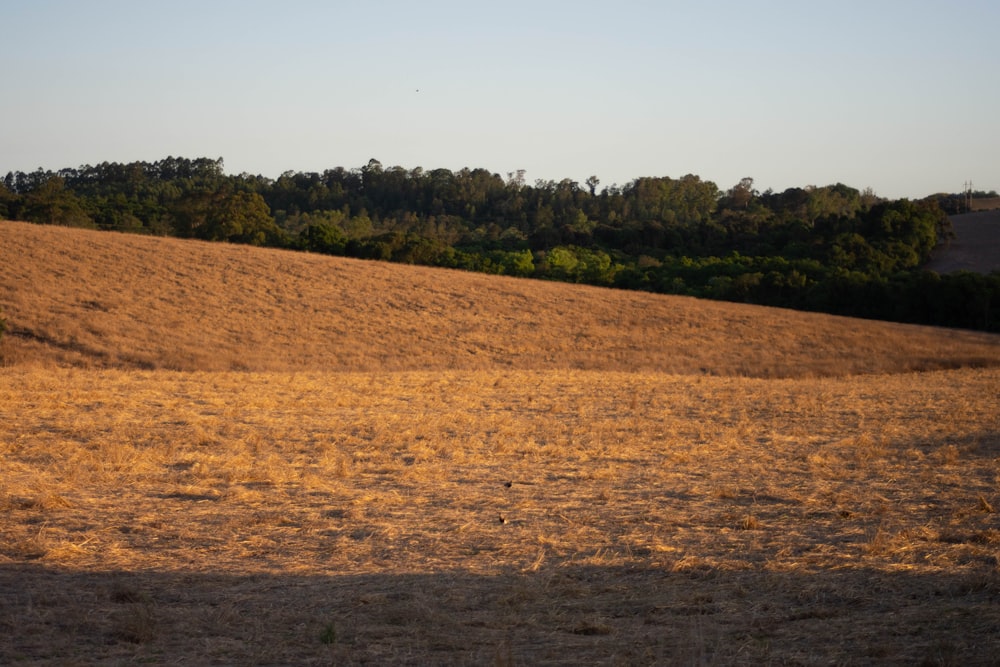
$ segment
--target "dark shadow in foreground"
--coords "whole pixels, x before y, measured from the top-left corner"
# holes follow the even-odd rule
[[[164,572],[74,572],[28,564],[0,564],[0,664],[420,664],[630,664],[995,664],[1000,648],[1000,579],[996,573],[934,576],[854,570],[809,572],[723,571],[695,566],[682,571],[563,565],[531,572],[482,576],[459,572],[405,575],[317,576]]]

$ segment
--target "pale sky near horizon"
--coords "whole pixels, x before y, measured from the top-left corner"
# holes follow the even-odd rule
[[[995,0],[704,1],[438,1],[174,0],[168,3],[137,0],[1,0],[0,173],[179,157],[223,158],[227,173],[247,172],[275,178],[283,172],[361,167],[374,157],[386,167],[481,168],[503,175],[524,168],[526,181],[599,178],[602,187],[644,176],[698,175],[726,189],[748,175],[759,190],[841,183],[893,198],[959,191],[968,180],[979,190],[1000,190],[1000,4]]]

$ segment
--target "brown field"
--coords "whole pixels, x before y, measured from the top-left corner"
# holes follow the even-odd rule
[[[995,210],[1000,209],[1000,198],[975,198],[971,200],[971,207],[973,211],[978,211]]]
[[[987,210],[978,212],[949,216],[955,238],[936,250],[926,268],[941,273],[949,273],[957,271],[969,271],[983,273],[1000,270],[1000,210]]]
[[[0,222],[0,307],[10,326],[0,354],[0,664],[567,664],[994,664],[1000,651],[1000,337],[692,300],[236,247],[42,227]]]
[[[9,363],[145,369],[194,370],[380,372],[406,370],[605,370],[762,377],[834,376],[1000,364],[1000,337],[649,294],[362,261],[248,247],[0,222],[0,303],[10,327],[0,352]]]

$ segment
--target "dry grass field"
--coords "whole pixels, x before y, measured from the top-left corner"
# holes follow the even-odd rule
[[[975,198],[971,200],[972,207],[972,211],[976,212],[980,211],[995,210],[1000,209],[1000,198]]]
[[[0,353],[0,664],[316,664],[670,665],[787,664],[995,665],[1000,646],[1000,337],[995,336],[228,246],[51,228],[0,222],[0,305],[9,325]]]
[[[0,304],[10,327],[0,352],[9,364],[46,364],[137,369],[274,371],[525,370],[610,370],[762,377],[801,377],[939,369],[1000,363],[999,337],[681,298],[236,246],[0,222]]]
[[[1000,270],[1000,210],[986,210],[949,217],[955,237],[946,245],[936,250],[926,268],[941,273],[949,273],[957,271],[970,271],[984,273]]]

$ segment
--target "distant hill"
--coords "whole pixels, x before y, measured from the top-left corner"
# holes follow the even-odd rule
[[[926,268],[941,273],[949,273],[962,270],[983,273],[1000,270],[1000,210],[986,210],[978,212],[949,216],[956,237],[944,246],[936,250]]]
[[[0,346],[5,365],[38,364],[194,371],[375,371],[508,368],[522,370],[584,369],[766,377],[821,376],[959,367],[965,365],[1000,365],[1000,336],[862,320],[778,309],[334,257],[252,247],[0,221],[0,304],[9,329]]]

